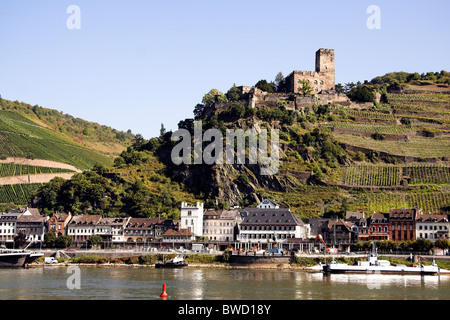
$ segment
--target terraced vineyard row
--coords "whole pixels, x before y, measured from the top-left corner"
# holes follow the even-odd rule
[[[393,165],[353,165],[351,166],[347,166],[344,171],[344,175],[343,184],[351,186],[396,186],[400,184],[401,174],[401,167]]]
[[[403,176],[409,179],[409,184],[413,185],[428,184],[450,184],[450,166],[442,164],[416,164],[394,165],[374,165],[366,164],[364,165],[351,165],[346,167],[343,171],[342,184],[349,186],[398,186]]]
[[[35,184],[27,184],[5,185],[0,185],[0,203],[13,203],[17,205],[28,205],[32,199],[33,195],[38,189],[42,184],[39,183]]]
[[[427,183],[436,184],[450,184],[450,167],[445,165],[403,165],[403,175],[411,177],[410,184],[423,184]]]
[[[374,119],[390,121],[396,120],[396,119],[395,115],[387,113],[360,110],[352,109],[346,109],[345,112],[348,116],[356,118],[370,119]]]
[[[60,173],[73,172],[72,170],[59,168],[55,168],[36,166],[26,165],[7,163],[0,163],[0,177],[5,177],[25,175],[31,175],[47,173]]]
[[[106,156],[76,144],[73,142],[56,133],[38,126],[21,120],[6,118],[8,114],[3,113],[0,117],[0,156],[20,157],[44,159],[71,164],[79,168],[86,169],[91,167],[95,164],[110,165],[112,161]]]
[[[363,201],[365,202],[365,209],[368,212],[389,212],[390,208],[417,208],[422,209],[425,214],[430,212],[435,214],[444,213],[450,213],[450,194],[447,192],[412,192],[404,193],[400,192],[394,193],[379,192],[377,193],[368,193]]]
[[[367,124],[362,124],[350,122],[331,122],[330,125],[336,128],[366,132],[373,133],[379,133],[400,134],[404,134],[409,131],[414,131],[411,126],[397,125],[372,125],[368,126]]]

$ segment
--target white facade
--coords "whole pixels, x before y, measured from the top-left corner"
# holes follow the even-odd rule
[[[288,243],[290,238],[302,239],[306,239],[310,238],[310,225],[305,223],[298,217],[292,214],[289,209],[274,209],[246,208],[241,211],[244,216],[244,220],[240,224],[240,230],[237,240],[242,242],[259,243],[268,243],[273,242],[284,243]]]
[[[257,205],[257,208],[262,209],[279,209],[279,204],[271,200],[265,199],[261,202],[261,203]]]
[[[212,210],[205,213],[204,217],[203,228],[203,236],[213,241],[220,241],[229,242],[234,240],[235,236],[235,230],[237,226],[241,220],[241,216],[237,210],[220,210],[216,211]]]
[[[23,214],[21,213],[2,213],[0,217],[0,241],[1,243],[8,242],[13,242],[16,235],[16,222],[18,218]]]
[[[197,202],[196,206],[190,206],[186,203],[182,202],[181,205],[181,229],[187,229],[191,231],[195,236],[199,237],[203,236],[203,218],[204,212],[203,203]]]
[[[416,239],[424,238],[433,241],[440,238],[449,239],[450,237],[450,223],[447,216],[443,215],[428,215],[424,214],[417,217],[415,222],[416,234]]]

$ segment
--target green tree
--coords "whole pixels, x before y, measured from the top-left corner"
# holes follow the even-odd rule
[[[214,103],[219,102],[227,102],[228,100],[226,96],[223,93],[216,89],[211,89],[208,93],[203,96],[202,102],[205,108],[207,108],[211,107]]]
[[[267,80],[263,79],[261,80],[259,80],[255,85],[255,87],[263,91],[270,93],[274,93],[275,91],[275,84],[272,82],[268,83]]]
[[[65,236],[60,236],[56,239],[55,244],[56,247],[59,248],[66,248],[70,246],[73,242],[73,238],[67,235],[63,235]]]
[[[450,240],[441,238],[434,241],[434,247],[438,248],[443,250],[448,249],[450,248]]]
[[[305,79],[301,79],[300,81],[301,87],[300,85],[298,89],[304,96],[311,95],[312,91],[313,91],[311,86],[309,82]]]
[[[56,240],[57,239],[56,235],[52,232],[46,232],[44,236],[44,244],[45,246],[50,248],[55,246]]]
[[[97,246],[102,242],[102,240],[101,236],[97,235],[93,235],[95,236],[90,236],[87,242],[88,246],[92,248],[92,247]]]
[[[233,87],[230,88],[226,94],[227,99],[230,101],[238,101],[240,98],[240,91],[236,86],[234,83]]]

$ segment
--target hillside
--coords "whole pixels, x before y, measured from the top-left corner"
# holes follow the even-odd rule
[[[96,164],[111,166],[112,162],[112,157],[123,151],[132,139],[132,135],[92,123],[63,114],[57,111],[36,106],[33,107],[27,104],[0,99],[0,158],[4,159],[8,157],[51,160],[72,165],[81,170],[87,169]]]
[[[237,205],[250,206],[265,198],[271,198],[288,207],[303,219],[324,216],[343,215],[348,210],[363,210],[369,214],[375,211],[388,211],[390,207],[420,207],[426,212],[450,213],[450,129],[449,125],[450,95],[445,71],[437,82],[418,84],[411,79],[406,82],[396,73],[362,84],[347,84],[345,92],[353,101],[347,104],[341,95],[338,102],[321,104],[320,96],[305,97],[301,94],[279,92],[265,93],[264,98],[256,101],[252,107],[247,96],[234,86],[225,94],[215,89],[206,94],[202,102],[195,107],[194,118],[181,120],[178,127],[186,129],[193,135],[193,120],[202,120],[203,133],[210,128],[218,128],[224,134],[226,129],[278,129],[280,144],[280,167],[276,175],[261,175],[259,165],[244,164],[174,165],[171,159],[171,152],[176,143],[171,140],[172,132],[161,132],[161,136],[146,140],[136,136],[131,147],[121,153],[112,166],[97,167],[92,171],[77,175],[65,182],[58,180],[42,186],[33,203],[50,212],[55,209],[76,212],[92,212],[112,215],[155,216],[179,218],[179,202],[205,201],[208,208],[227,208]],[[314,101],[310,105],[297,102]]]
[[[4,110],[0,115],[1,117],[20,121],[21,124],[31,124],[48,130],[53,137],[58,136],[57,141],[61,140],[65,142],[75,143],[78,147],[80,145],[103,154],[116,155],[124,150],[133,140],[134,136],[130,131],[124,132],[106,126],[80,119],[56,110],[41,107],[37,105],[33,106],[19,101],[11,101],[0,98],[0,110]]]

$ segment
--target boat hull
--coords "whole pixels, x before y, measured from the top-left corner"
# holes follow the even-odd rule
[[[24,266],[26,259],[29,255],[26,253],[21,254],[15,253],[13,254],[4,254],[0,255],[0,268],[19,268]]]
[[[434,266],[405,267],[387,266],[388,267],[369,266],[371,267],[361,266],[354,266],[335,264],[330,264],[323,267],[323,271],[326,273],[348,273],[371,274],[404,274],[427,275],[434,275],[439,273],[439,268]]]
[[[183,268],[188,266],[188,264],[186,263],[173,263],[167,262],[169,263],[159,263],[155,264],[155,268]]]

